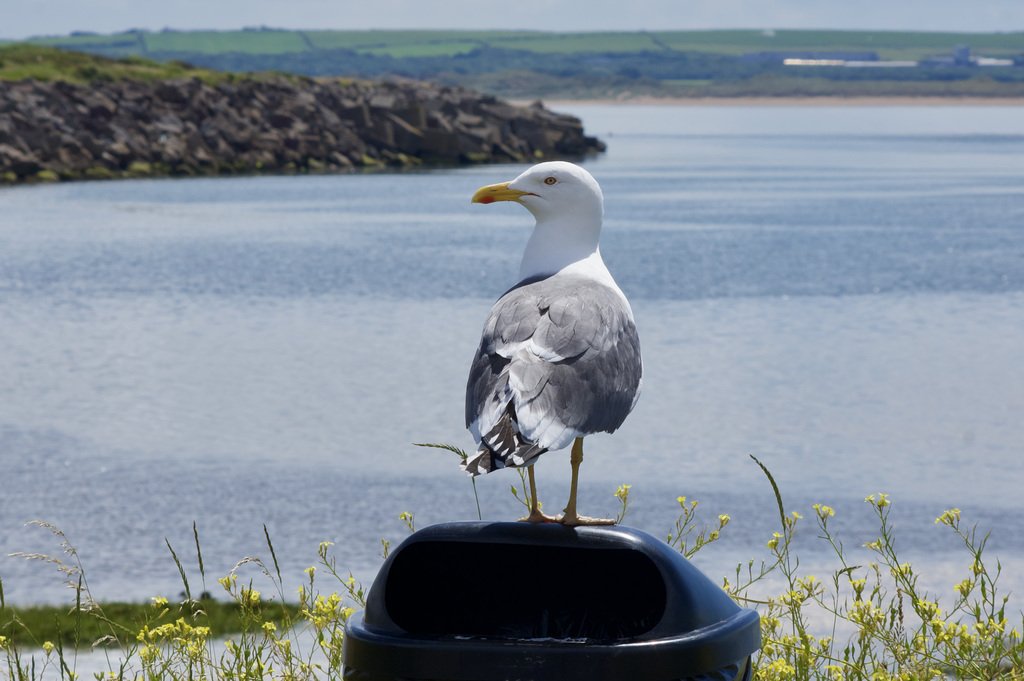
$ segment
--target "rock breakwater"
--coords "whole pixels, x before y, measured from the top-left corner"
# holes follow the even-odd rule
[[[579,156],[605,148],[602,142],[585,134],[578,118],[551,112],[538,103],[525,108],[464,89],[417,83],[317,81],[280,76],[266,79],[236,78],[212,86],[194,77],[151,83],[127,80],[78,85],[61,82],[0,82],[0,183],[145,176],[330,171],[370,167],[524,161]]]

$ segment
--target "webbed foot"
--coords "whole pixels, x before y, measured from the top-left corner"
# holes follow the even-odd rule
[[[608,518],[596,518],[579,515],[575,513],[564,513],[556,518],[555,521],[567,526],[573,527],[578,526],[590,526],[611,525],[615,525],[615,520]]]
[[[537,510],[532,510],[530,515],[518,519],[518,522],[543,523],[550,523],[561,522],[558,518],[547,515]]]

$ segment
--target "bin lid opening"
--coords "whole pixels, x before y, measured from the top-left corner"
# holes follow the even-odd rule
[[[407,545],[394,559],[385,586],[384,605],[392,621],[410,635],[526,639],[542,639],[616,641],[638,637],[654,628],[665,614],[666,582],[654,562],[641,552],[620,548],[595,548],[484,542],[430,541]]]

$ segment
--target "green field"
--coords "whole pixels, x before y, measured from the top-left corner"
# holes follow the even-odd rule
[[[878,52],[882,59],[919,59],[940,54],[947,56],[956,45],[970,45],[974,53],[987,56],[1000,56],[1024,53],[1024,32],[1006,33],[979,33],[795,30],[759,31],[751,30],[561,33],[530,31],[379,30],[349,31],[328,30],[298,31],[261,29],[237,31],[190,31],[136,32],[111,35],[81,35],[32,39],[30,43],[99,52],[116,56],[166,52],[268,54],[285,54],[319,50],[346,49],[360,53],[403,57],[454,56],[481,47],[523,50],[536,53],[573,54],[583,52],[628,53],[647,51],[693,51],[735,56],[748,52],[780,50],[868,50]]]
[[[466,53],[483,45],[475,33],[463,31],[395,31],[374,30],[370,31],[311,31],[305,32],[310,44],[316,49],[347,49],[365,53],[387,53],[393,56],[419,56],[452,55]]]
[[[1024,33],[933,33],[885,31],[775,30],[583,32],[428,30],[298,31],[261,28],[236,31],[135,31],[112,35],[81,34],[37,39],[29,43],[117,58],[147,58],[158,62],[191,64],[226,73],[290,73],[306,77],[384,79],[395,76],[470,88],[505,98],[578,98],[736,96],[964,96],[1019,97],[1024,86]],[[785,66],[780,56],[789,52],[870,52],[883,61],[931,62],[911,68],[861,69],[830,66]],[[984,66],[953,58],[957,46],[969,46],[970,56],[1010,58],[1012,64]],[[15,70],[24,77],[49,78],[46,68],[22,61]],[[738,59],[742,54],[776,52],[775,58]],[[92,67],[71,71],[78,80],[88,79]]]
[[[206,54],[230,52],[270,54],[279,54],[305,51],[311,49],[300,33],[292,31],[242,31],[226,32],[200,31],[178,32],[166,31],[166,32],[142,34],[147,52],[196,52]]]
[[[527,33],[503,37],[487,37],[483,40],[492,47],[523,50],[542,53],[558,53],[569,54],[587,52],[622,53],[663,50],[648,33],[613,33]]]

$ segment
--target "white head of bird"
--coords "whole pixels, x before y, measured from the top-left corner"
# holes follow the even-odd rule
[[[512,201],[524,206],[536,217],[536,225],[524,252],[520,272],[520,279],[557,272],[572,264],[590,259],[600,261],[598,245],[603,217],[603,195],[597,181],[583,168],[568,162],[554,161],[533,166],[511,181],[482,187],[471,197],[474,203],[490,203],[498,201]]]

